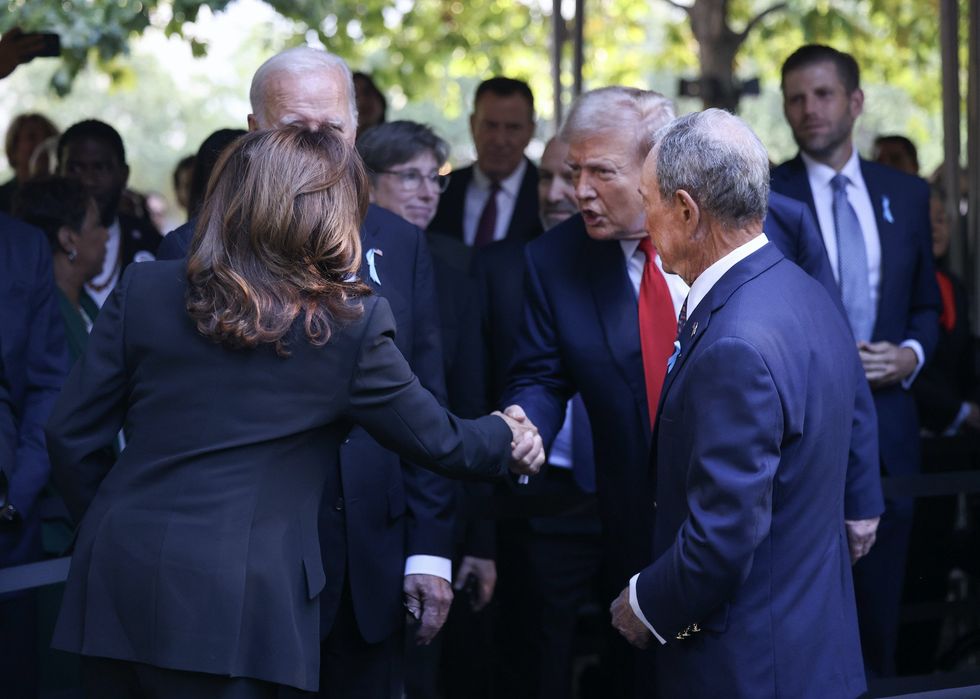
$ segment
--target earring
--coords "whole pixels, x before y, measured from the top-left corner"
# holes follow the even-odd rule
[[[77,249],[71,249],[68,253],[67,258],[68,256],[68,261],[73,264],[77,257]]]

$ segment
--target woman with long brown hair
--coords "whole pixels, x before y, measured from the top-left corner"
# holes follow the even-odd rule
[[[364,170],[352,149],[332,128],[315,131],[293,128],[249,133],[227,151],[216,166],[187,261],[132,265],[102,310],[83,358],[78,362],[53,413],[47,436],[56,481],[80,527],[54,647],[83,654],[89,692],[98,697],[275,697],[318,688],[320,638],[318,596],[327,578],[344,572],[322,570],[317,517],[324,479],[338,479],[338,449],[354,422],[364,426],[378,441],[420,464],[452,476],[493,476],[505,471],[536,472],[544,458],[534,429],[502,415],[466,421],[449,414],[422,388],[392,342],[394,323],[386,302],[357,280],[360,247],[358,228],[369,198]],[[104,458],[103,448],[125,424],[128,445],[114,464]]]

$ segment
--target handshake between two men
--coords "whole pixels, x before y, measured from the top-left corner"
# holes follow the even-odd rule
[[[521,407],[517,405],[510,405],[503,412],[497,411],[493,413],[504,420],[512,432],[510,469],[512,473],[524,476],[532,476],[538,474],[546,458],[543,442],[537,428],[526,415]]]

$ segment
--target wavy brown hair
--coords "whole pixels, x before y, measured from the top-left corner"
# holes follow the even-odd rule
[[[293,127],[248,133],[230,146],[215,165],[190,248],[187,267],[186,307],[202,335],[230,348],[249,348],[271,342],[280,356],[287,356],[287,335],[300,314],[307,341],[318,346],[329,341],[332,324],[353,320],[363,312],[358,299],[371,292],[357,277],[361,256],[359,229],[368,205],[368,182],[361,160],[336,129],[326,124],[316,131]]]

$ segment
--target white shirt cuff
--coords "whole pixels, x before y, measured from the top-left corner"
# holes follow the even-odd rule
[[[924,351],[920,343],[912,338],[901,342],[900,347],[907,347],[913,350],[917,358],[917,363],[915,368],[912,373],[901,382],[902,388],[908,390],[914,382],[924,364],[925,360]]]
[[[423,574],[436,576],[444,579],[448,582],[452,583],[452,564],[450,559],[437,556],[419,554],[408,556],[405,563],[405,570],[404,575]]]
[[[969,403],[963,402],[956,416],[950,425],[943,431],[942,436],[953,436],[957,434],[964,421],[968,417],[971,408]]]
[[[666,642],[648,621],[643,613],[638,601],[636,591],[636,583],[640,573],[636,573],[630,580],[629,585],[629,599],[630,605],[634,613],[639,619],[651,632],[661,645],[665,645]]]

